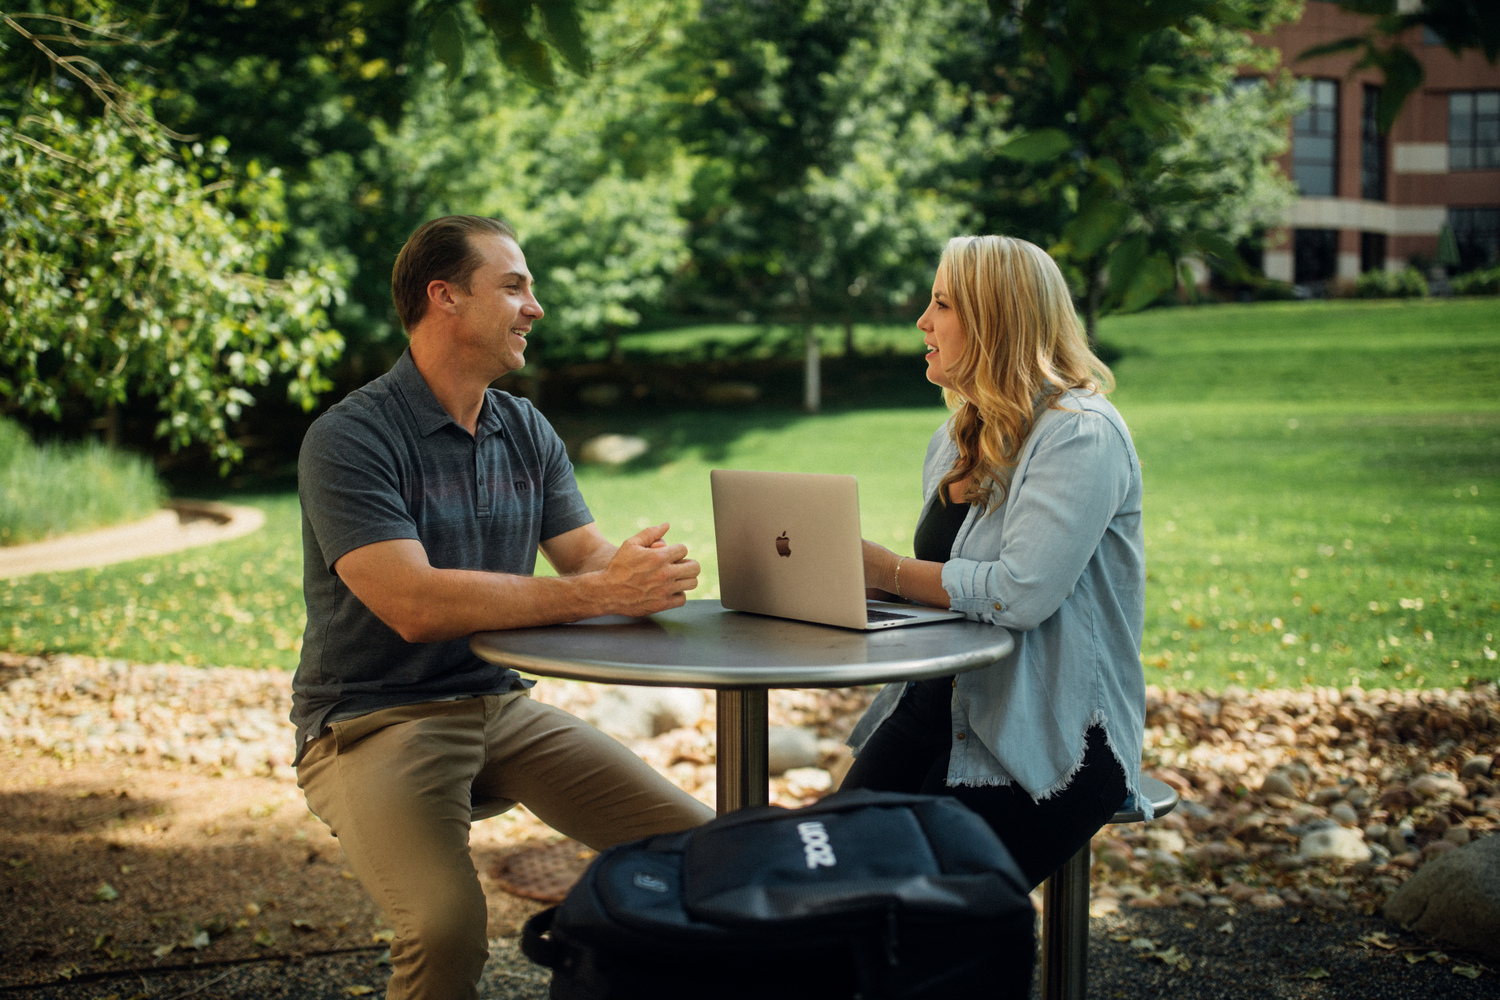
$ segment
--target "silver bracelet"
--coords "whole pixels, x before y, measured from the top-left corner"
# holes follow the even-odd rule
[[[895,568],[894,578],[895,592],[897,597],[902,597],[900,581],[900,572],[901,566],[904,561],[905,557],[898,557],[898,561]]]

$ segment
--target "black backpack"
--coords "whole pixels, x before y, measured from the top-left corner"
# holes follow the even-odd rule
[[[858,791],[836,794],[801,810],[761,807],[738,811],[693,830],[617,845],[598,856],[560,905],[535,915],[524,928],[522,947],[527,957],[553,970],[552,1000],[716,998],[767,1000],[854,998],[861,1000],[947,999],[967,995],[1024,1000],[1029,992],[1035,956],[1034,915],[1025,879],[993,831],[955,798]]]

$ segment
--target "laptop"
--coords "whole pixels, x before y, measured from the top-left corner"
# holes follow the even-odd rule
[[[963,618],[959,612],[899,603],[866,601],[856,477],[845,475],[712,470],[711,481],[721,601],[727,609],[862,630],[883,629]]]

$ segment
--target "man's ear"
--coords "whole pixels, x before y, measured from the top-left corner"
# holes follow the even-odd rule
[[[457,310],[457,300],[453,286],[447,281],[440,279],[434,279],[428,283],[426,290],[429,306],[429,310],[439,310],[451,314]]]

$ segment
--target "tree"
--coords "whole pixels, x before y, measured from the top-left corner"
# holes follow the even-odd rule
[[[1196,257],[1230,273],[1243,273],[1231,240],[1235,235],[1274,220],[1287,190],[1269,161],[1248,151],[1272,152],[1283,141],[1290,97],[1284,82],[1233,92],[1232,83],[1240,66],[1271,68],[1274,56],[1252,44],[1246,32],[1264,30],[1291,9],[1279,0],[1029,0],[1023,5],[991,0],[993,23],[977,56],[957,67],[968,79],[993,78],[996,92],[1010,99],[1019,136],[995,149],[978,167],[987,226],[1025,234],[1047,246],[1074,284],[1091,340],[1100,314],[1142,308],[1177,284],[1185,258]],[[1216,131],[1239,148],[1222,151],[1203,141],[1205,131],[1230,121],[1235,127]],[[1236,151],[1247,157],[1229,164]]]
[[[637,324],[688,256],[680,207],[688,200],[694,161],[671,136],[667,121],[676,101],[658,85],[664,63],[682,40],[678,25],[695,7],[683,0],[664,0],[654,8],[622,3],[590,19],[586,41],[595,61],[592,73],[564,88],[540,90],[506,72],[485,49],[468,48],[462,68],[450,64],[448,77],[432,69],[418,82],[400,127],[383,146],[400,179],[396,196],[423,217],[458,211],[497,215],[510,221],[520,233],[547,317],[534,329],[527,359],[536,365],[577,355],[585,345],[606,337],[614,354],[618,332]],[[485,30],[474,20],[462,25],[468,38]]]
[[[1432,32],[1457,57],[1467,48],[1478,49],[1492,65],[1500,58],[1500,5],[1490,0],[1420,0],[1413,9],[1405,9],[1393,0],[1335,0],[1340,7],[1349,12],[1373,18],[1367,32],[1310,48],[1299,56],[1299,60],[1343,51],[1360,50],[1363,54],[1354,69],[1377,68],[1383,75],[1382,97],[1379,103],[1377,124],[1382,135],[1389,131],[1409,95],[1421,87],[1426,77],[1423,65],[1399,40],[1402,35],[1417,28]]]
[[[817,351],[811,324],[832,319],[845,323],[907,302],[928,280],[941,242],[963,225],[966,205],[945,188],[948,166],[961,162],[998,134],[994,110],[942,78],[935,69],[954,5],[877,0],[814,3],[797,0],[750,5],[713,4],[690,29],[678,90],[693,97],[682,110],[680,134],[701,159],[689,212],[693,267],[682,287],[710,306],[808,326],[808,408],[817,408]]]
[[[94,42],[130,46],[126,25],[99,8],[89,22],[52,15],[6,15],[6,49],[22,43],[37,49],[74,88],[36,85],[17,94],[17,74],[8,73],[6,100],[19,110],[0,125],[0,397],[8,409],[60,416],[63,400],[75,397],[107,410],[131,398],[154,399],[163,415],[156,432],[173,446],[204,442],[224,469],[241,456],[229,426],[254,399],[250,388],[285,379],[288,396],[308,408],[327,383],[322,371],[343,346],[339,334],[327,328],[325,310],[338,297],[326,272],[293,271],[276,280],[265,277],[266,260],[278,244],[285,217],[278,176],[255,169],[240,177],[225,168],[223,143],[180,145],[155,123],[148,106],[77,49]],[[103,108],[94,115],[79,114],[90,102]]]

